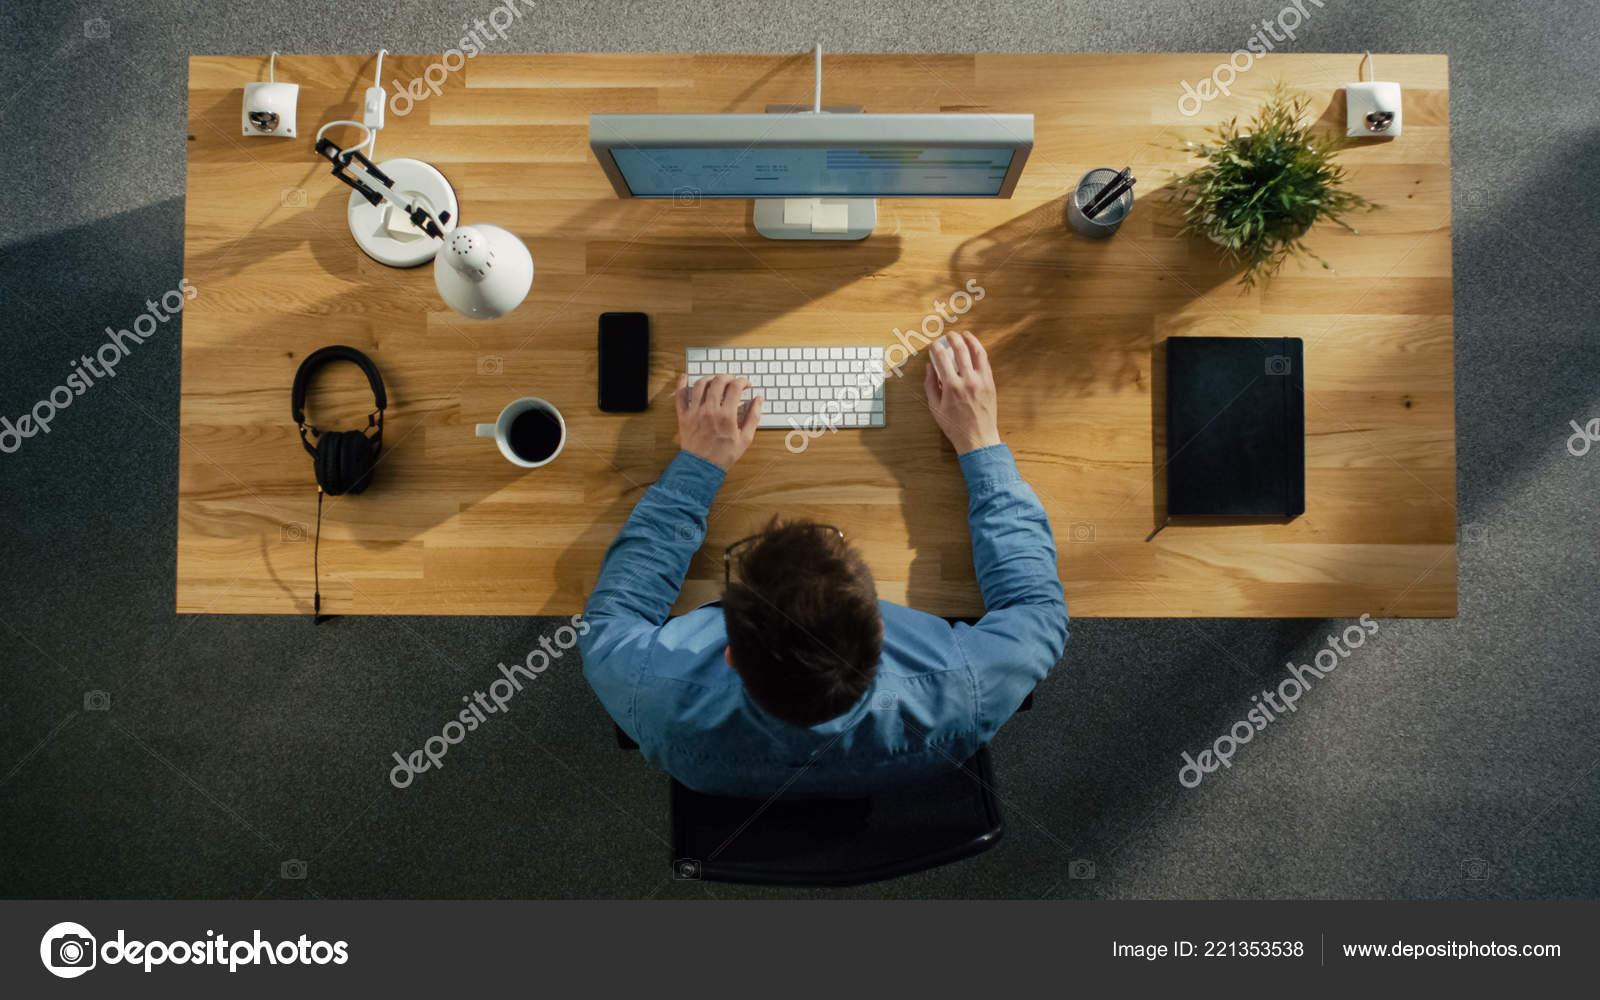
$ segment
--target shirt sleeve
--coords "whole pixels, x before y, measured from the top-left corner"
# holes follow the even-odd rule
[[[579,639],[584,674],[604,706],[626,733],[637,741],[634,694],[658,632],[666,622],[685,578],[690,560],[703,543],[707,529],[707,515],[726,473],[718,465],[681,450],[655,484],[648,488],[605,555],[597,583],[583,614],[590,631]]]
[[[1009,448],[1002,444],[963,453],[959,460],[969,493],[969,521],[975,567],[987,613],[974,625],[956,625],[955,642],[975,675],[978,694],[978,727],[981,740],[988,741],[1062,656],[1068,636],[1068,614],[1057,566],[1057,550],[1045,510],[1031,487],[1022,478]]]

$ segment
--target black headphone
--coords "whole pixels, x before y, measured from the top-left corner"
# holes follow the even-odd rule
[[[330,495],[359,494],[367,488],[382,445],[383,414],[387,403],[384,385],[376,365],[362,352],[348,346],[334,345],[319,349],[305,358],[295,375],[292,391],[292,416],[298,426],[303,447],[313,457],[315,477],[320,489]],[[340,360],[356,363],[366,375],[374,396],[376,409],[368,417],[367,428],[376,428],[376,434],[369,438],[364,430],[333,431],[325,432],[305,423],[304,410],[307,391],[311,376],[328,363]],[[318,439],[314,446],[307,438],[307,431]]]
[[[387,404],[385,388],[379,370],[367,355],[349,346],[333,345],[315,351],[306,357],[297,370],[292,387],[292,416],[298,427],[303,447],[313,457],[315,478],[318,485],[317,535],[314,550],[314,621],[320,621],[319,547],[322,495],[360,494],[369,486],[382,445],[383,414]],[[349,361],[359,366],[366,375],[375,399],[375,410],[368,416],[367,429],[376,428],[376,433],[369,438],[365,430],[323,431],[305,423],[304,408],[310,377],[321,368],[332,361]],[[307,438],[307,431],[318,439],[314,446]]]

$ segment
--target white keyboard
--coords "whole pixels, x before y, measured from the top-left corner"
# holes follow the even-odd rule
[[[764,397],[759,429],[832,428],[879,428],[885,425],[883,347],[761,347],[687,349],[686,353],[687,371],[691,384],[721,372],[746,378],[753,386],[741,398]]]

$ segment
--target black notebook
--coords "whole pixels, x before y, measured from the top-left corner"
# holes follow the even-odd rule
[[[1173,337],[1167,339],[1167,447],[1168,511],[1169,515],[1244,515],[1293,517],[1305,512],[1303,342],[1298,338],[1253,338]]]

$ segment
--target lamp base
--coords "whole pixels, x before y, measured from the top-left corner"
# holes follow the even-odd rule
[[[374,206],[359,192],[352,190],[347,209],[347,218],[353,238],[367,255],[380,263],[394,267],[414,267],[434,259],[441,243],[413,226],[403,212],[384,201]],[[440,228],[447,233],[456,228],[459,208],[454,190],[441,172],[423,161],[398,157],[377,166],[392,179],[395,192],[408,202],[414,200],[438,220],[448,213],[448,222],[440,222]]]

